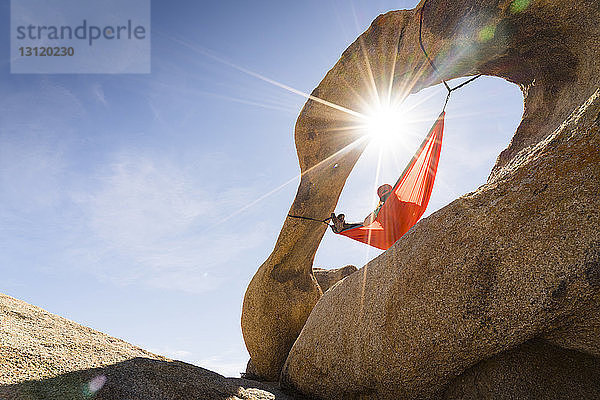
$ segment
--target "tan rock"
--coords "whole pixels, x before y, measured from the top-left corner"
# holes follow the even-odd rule
[[[354,265],[348,265],[342,268],[332,269],[313,268],[313,273],[317,281],[323,292],[327,291],[330,288],[335,284],[358,270]]]
[[[101,400],[128,399],[161,400],[206,399],[286,400],[291,399],[273,386],[243,379],[226,378],[208,370],[153,354],[120,340],[80,325],[0,293],[0,400],[38,400],[95,399]]]
[[[595,353],[597,341],[580,332],[597,332],[595,324],[574,315],[588,308],[579,303],[597,299],[596,286],[582,276],[596,277],[594,268],[586,267],[585,257],[594,257],[598,235],[597,143],[590,124],[596,117],[597,103],[589,104],[581,121],[571,121],[553,140],[543,141],[573,112],[593,95],[600,84],[598,2],[471,0],[467,1],[431,0],[424,17],[424,41],[445,79],[479,73],[502,77],[521,86],[525,97],[524,118],[508,148],[501,154],[486,186],[475,193],[460,199],[418,225],[386,253],[368,265],[362,274],[354,274],[327,292],[314,311],[288,359],[285,382],[308,393],[334,397],[343,389],[370,397],[428,397],[471,364],[552,329],[563,329],[553,338],[562,345]],[[385,93],[388,87],[407,93],[438,82],[418,46],[418,12],[397,10],[378,17],[369,29],[349,47],[313,93],[316,99],[308,100],[296,124],[296,145],[303,177],[290,213],[320,219],[332,212],[347,178],[365,144],[350,127],[358,116],[343,109],[361,111],[361,95],[370,103],[374,92]],[[242,326],[247,346],[260,373],[274,377],[319,294],[311,274],[312,261],[326,227],[321,223],[287,218],[273,252],[252,281],[245,298]],[[561,326],[563,317],[574,321],[579,330]],[[557,293],[556,306],[548,297],[548,292]]]
[[[596,399],[600,398],[600,359],[580,352],[560,348],[539,340],[532,340],[510,350],[501,353],[470,368],[449,384],[448,388],[439,397],[445,400],[505,400],[526,399],[547,400]]]
[[[600,357],[600,178],[600,128],[593,122],[600,112],[600,89],[581,117],[563,126],[556,135],[536,148],[519,166],[499,180],[455,201],[418,224],[388,251],[328,291],[317,304],[290,353],[283,374],[283,382],[308,394],[326,398],[428,399],[472,365],[533,338],[543,337],[556,345]]]
[[[333,269],[313,268],[313,274],[319,286],[323,292],[327,291],[332,286],[346,277],[357,271],[356,267],[352,265],[348,265],[341,268]],[[250,379],[264,379],[265,375],[261,376],[251,360],[253,359],[250,359],[247,364],[246,370],[243,376]]]
[[[542,337],[554,345],[600,357],[600,161],[600,31],[598,2],[528,1],[430,1],[425,16],[425,41],[439,66],[444,79],[478,72],[498,76],[521,85],[525,100],[524,118],[508,148],[500,155],[487,184],[422,220],[389,250],[325,293],[314,309],[288,357],[282,377],[284,384],[323,398],[432,399],[470,367],[529,340]],[[394,87],[406,85],[411,91],[436,82],[436,78],[418,71],[429,69],[417,46],[418,14],[414,11],[397,11],[381,16],[347,51],[314,92],[329,101],[349,107],[356,92],[364,93],[348,63],[361,64],[362,53],[369,59],[374,82],[385,82],[387,49],[397,44]],[[323,107],[309,100],[297,123],[296,136],[299,158],[305,170],[327,158],[318,148],[339,149],[351,143],[332,136],[336,123],[310,113]],[[342,172],[316,178],[309,196],[304,196],[302,183],[292,211],[311,213],[328,206],[331,194],[338,195],[353,164],[353,154],[338,161]],[[306,258],[303,245],[288,245],[289,260]],[[551,380],[556,371],[549,367],[545,379]],[[282,236],[293,227],[284,225]]]
[[[284,263],[291,262],[283,255],[279,262],[267,260],[254,276],[246,292],[243,305],[241,325],[244,339],[256,372],[261,379],[269,381],[278,381],[281,369],[291,346],[303,327],[306,319],[322,293],[315,279],[310,271],[312,267],[309,262],[309,272],[284,268]]]
[[[290,218],[286,218],[272,254],[260,267],[247,288],[243,304],[241,326],[247,349],[259,374],[268,380],[278,379],[285,359],[312,309],[322,294],[312,272],[314,256],[327,226],[319,222]],[[349,88],[369,90],[364,84],[365,71],[368,65],[356,41],[313,93],[316,97],[336,102],[336,108],[332,108],[322,102],[310,101],[305,105],[296,124],[295,137],[302,176],[296,197],[289,214],[321,219],[328,217],[334,209],[346,179],[367,143],[363,140],[355,141],[357,133],[347,126],[357,123],[356,116],[343,110],[360,108],[360,99],[353,95]],[[396,43],[385,42],[377,43],[377,36],[367,43],[367,47],[382,47],[384,58],[374,62],[384,64],[394,57],[392,51]],[[399,14],[391,17],[394,21],[386,26],[386,38],[392,36],[397,40],[398,28],[408,15]]]

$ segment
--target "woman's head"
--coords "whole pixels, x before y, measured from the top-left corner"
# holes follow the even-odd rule
[[[377,193],[381,201],[385,201],[392,191],[392,186],[388,184],[383,184],[385,185],[381,185],[377,190]]]

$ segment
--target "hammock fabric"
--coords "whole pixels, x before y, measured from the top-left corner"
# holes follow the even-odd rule
[[[375,219],[371,224],[354,227],[338,232],[340,234],[383,250],[387,250],[417,222],[426,210],[433,188],[441,150],[444,125],[445,112],[443,111],[433,126],[401,176],[393,188],[392,192],[380,209]]]

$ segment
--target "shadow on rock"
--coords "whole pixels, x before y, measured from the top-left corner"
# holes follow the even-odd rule
[[[164,361],[138,357],[108,366],[77,371],[42,380],[32,380],[10,385],[0,385],[0,400],[66,400],[80,400],[94,399],[99,400],[120,399],[139,400],[198,399],[215,400],[224,399],[273,400],[283,400],[302,399],[293,395],[285,394],[274,385],[244,379],[226,378],[214,372],[179,361]]]
[[[531,340],[514,349],[509,350],[481,362],[466,371],[454,380],[440,397],[445,400],[475,400],[488,399],[501,400],[528,399],[547,400],[570,399],[600,399],[600,359],[587,354],[554,346],[542,340]]]

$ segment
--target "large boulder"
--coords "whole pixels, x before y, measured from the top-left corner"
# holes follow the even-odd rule
[[[285,359],[284,383],[310,394],[328,398],[357,396],[367,398],[431,398],[470,366],[535,337],[546,337],[552,344],[598,356],[599,201],[598,98],[600,83],[600,9],[594,0],[567,3],[561,0],[429,0],[424,10],[423,41],[440,72],[434,73],[419,47],[419,16],[425,0],[414,10],[394,11],[381,16],[350,46],[312,94],[298,118],[295,131],[296,146],[303,176],[289,214],[321,219],[332,213],[348,176],[366,144],[354,127],[360,123],[363,103],[371,103],[391,90],[400,97],[447,79],[479,73],[503,78],[522,87],[525,102],[523,119],[507,149],[501,153],[486,185],[420,222],[391,249],[331,289],[322,297],[312,274],[312,261],[326,228],[318,222],[287,218],[270,257],[263,263],[248,288],[243,305],[242,326],[245,342],[260,375],[277,377]]]
[[[70,321],[0,293],[0,400],[83,400],[92,398],[100,400],[126,399],[153,400],[207,399],[286,400],[293,398],[284,394],[274,386],[243,379],[226,378],[208,370],[153,354],[120,340]]]

